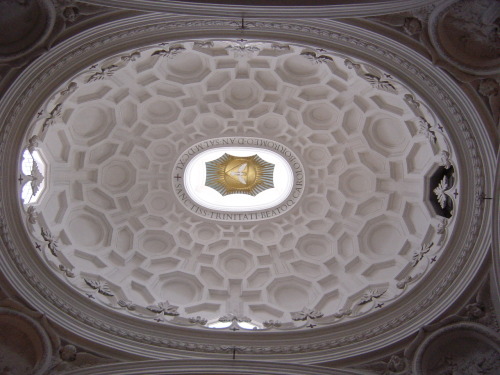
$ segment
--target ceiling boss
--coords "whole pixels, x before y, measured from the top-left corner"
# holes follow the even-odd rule
[[[274,187],[273,176],[275,165],[267,162],[261,158],[256,154],[248,157],[234,156],[226,153],[219,158],[206,163],[206,180],[205,185],[217,191],[223,196],[231,194],[246,194],[255,196],[263,191]]]

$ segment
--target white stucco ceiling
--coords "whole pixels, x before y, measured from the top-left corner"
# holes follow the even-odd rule
[[[308,47],[277,43],[217,41],[174,42],[146,47],[111,56],[84,69],[62,85],[41,107],[46,115],[35,118],[28,138],[46,160],[45,190],[38,202],[23,206],[27,213],[37,212],[37,223],[28,226],[34,241],[48,244],[40,254],[47,266],[79,292],[117,312],[145,319],[197,327],[232,315],[238,320],[250,319],[261,329],[291,329],[311,324],[305,311],[314,310],[309,317],[322,326],[376,312],[413,288],[445,248],[447,233],[452,232],[454,218],[447,220],[435,213],[429,201],[430,177],[440,165],[452,168],[454,152],[439,120],[413,92],[400,81],[370,65]],[[284,143],[303,161],[303,192],[296,205],[276,204],[250,218],[216,213],[182,200],[177,187],[184,183],[174,163],[191,145],[202,142],[197,150],[214,149],[206,142],[221,136],[238,145],[257,136]],[[444,188],[443,199],[455,200],[452,194],[458,183],[457,177]]]
[[[0,107],[10,141],[0,152],[10,182],[2,192],[3,210],[9,211],[2,224],[7,249],[1,267],[28,301],[62,327],[97,343],[151,358],[181,358],[185,349],[216,357],[229,345],[243,345],[248,358],[267,354],[285,361],[310,363],[360,354],[403,339],[447,308],[475,274],[485,254],[488,227],[480,225],[483,211],[477,198],[490,174],[490,145],[478,149],[477,140],[487,139],[478,117],[450,79],[403,45],[395,45],[349,24],[332,21],[298,21],[292,24],[256,20],[247,40],[236,40],[232,21],[148,15],[111,23],[69,40],[38,60],[8,92]],[[185,204],[176,193],[175,162],[194,144],[219,138],[266,139],[287,146],[303,165],[303,190],[294,205],[279,212],[277,207],[253,221],[234,216],[205,217]],[[37,185],[33,175],[21,173],[22,155],[25,150],[37,150],[45,163],[43,193],[37,202],[23,205],[20,194],[25,183]],[[447,221],[438,215],[430,201],[442,197],[454,209]],[[203,323],[216,321],[222,317],[240,332],[210,329]],[[438,170],[450,170],[453,176],[445,183],[433,180]],[[249,320],[262,330],[244,332],[237,324]]]

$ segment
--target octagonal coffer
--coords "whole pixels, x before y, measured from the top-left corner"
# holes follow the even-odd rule
[[[275,141],[257,138],[236,137],[234,138],[218,138],[204,141],[192,146],[180,156],[174,169],[174,186],[177,197],[192,212],[206,218],[227,221],[251,221],[274,217],[290,210],[302,196],[304,175],[302,165],[294,153],[285,146]]]

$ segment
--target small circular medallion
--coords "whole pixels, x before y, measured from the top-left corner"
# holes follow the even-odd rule
[[[304,174],[302,164],[298,158],[290,149],[278,142],[261,138],[230,137],[226,138],[216,138],[201,142],[192,146],[183,153],[176,162],[173,173],[173,184],[176,195],[183,205],[191,212],[208,219],[224,221],[252,221],[272,218],[291,210],[301,197],[304,187]]]

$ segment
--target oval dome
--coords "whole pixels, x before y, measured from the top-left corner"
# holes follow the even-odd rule
[[[220,26],[211,20],[170,20],[151,15],[156,27],[143,28],[146,19],[130,17],[138,31],[91,33],[95,43],[82,39],[81,48],[65,43],[32,66],[26,80],[34,85],[10,90],[12,115],[3,101],[0,109],[9,137],[0,153],[6,184],[1,190],[4,236],[1,267],[22,271],[9,273],[22,296],[63,328],[119,350],[165,358],[195,354],[221,358],[228,343],[245,342],[248,359],[326,361],[368,353],[381,344],[394,345],[440,315],[471,281],[487,251],[481,206],[476,193],[481,193],[482,154],[492,154],[490,149],[477,148],[473,140],[485,136],[460,118],[463,106],[455,105],[443,75],[431,75],[419,59],[407,64],[393,44],[377,46],[377,61],[362,60],[373,54],[372,41],[352,39],[356,26],[327,20],[311,26],[294,19],[296,27],[279,29],[280,24],[262,22],[246,31],[256,39],[237,40]],[[35,205],[20,199],[24,186],[42,189],[36,168],[21,168],[24,150],[43,156],[45,185]],[[195,192],[207,188],[223,202],[233,198],[259,200],[282,183],[280,194],[262,204],[214,203]],[[190,26],[200,29],[188,40],[177,39]],[[314,42],[328,27],[330,38],[321,45]],[[276,177],[280,164],[286,172]],[[214,330],[213,323],[225,326]]]

